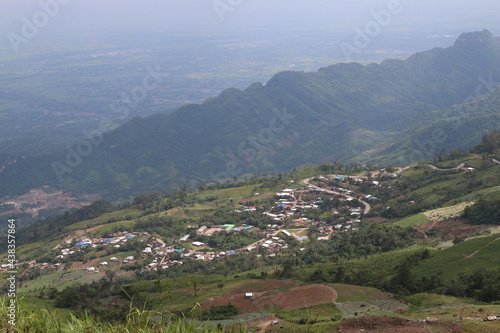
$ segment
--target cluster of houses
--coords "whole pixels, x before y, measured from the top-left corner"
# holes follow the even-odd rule
[[[211,227],[205,226],[201,226],[201,227],[197,229],[196,234],[200,236],[211,236],[215,233],[224,231],[225,232],[238,232],[242,230],[248,230],[254,227],[244,224],[240,226],[236,226],[235,224],[225,224],[223,225],[219,225]],[[190,236],[191,235],[186,235],[179,239],[180,242],[184,242],[188,240]],[[196,246],[194,243],[192,244]]]
[[[129,240],[134,238],[138,236],[144,236],[146,237],[150,234],[147,232],[129,232],[126,231],[122,232],[118,232],[114,233],[111,237],[107,238],[88,238],[84,237],[80,239],[74,244],[73,249],[77,249],[90,246],[90,247],[95,248],[101,245],[112,245],[116,248],[120,248],[120,244],[124,244]],[[66,244],[71,245],[75,239],[70,238],[66,240]],[[71,251],[71,249],[64,249],[60,252],[67,252]]]
[[[245,248],[230,251],[210,252],[208,248],[203,242],[195,241],[190,243],[200,250],[178,249],[171,246],[167,246],[162,242],[154,242],[147,244],[142,251],[143,256],[154,258],[143,269],[155,270],[159,267],[166,269],[175,265],[182,264],[185,258],[191,258],[195,260],[211,261],[216,259],[220,259],[238,252],[249,252],[257,250],[262,253],[267,253],[267,256],[275,256],[276,252],[288,248],[286,240],[276,236],[280,233],[295,238],[301,242],[307,240],[307,237],[295,237],[283,227],[283,221],[291,222],[296,227],[308,227],[316,225],[321,240],[327,240],[334,231],[358,230],[361,220],[362,208],[348,205],[355,198],[377,200],[377,198],[339,187],[331,187],[338,194],[345,194],[344,199],[346,203],[344,208],[349,210],[351,219],[339,218],[339,223],[333,226],[306,218],[307,210],[317,208],[325,201],[320,197],[314,196],[319,192],[320,188],[316,186],[308,186],[303,190],[285,189],[275,193],[276,200],[274,210],[262,212],[274,220],[277,224],[268,224],[268,230],[275,229],[274,233],[268,235],[259,241]],[[116,247],[130,239],[137,236],[148,236],[148,233],[125,233],[114,234],[112,238],[100,239],[81,238],[75,245],[76,249],[72,248],[63,249],[61,256],[69,255],[80,247],[90,246],[95,247],[104,244],[109,244]],[[240,226],[228,223],[223,225],[211,226],[200,226],[196,231],[196,235],[209,237],[218,232],[237,232],[254,228],[244,224]],[[128,264],[134,262],[135,258],[131,256],[123,259],[113,257],[108,260],[117,263]],[[248,212],[257,213],[257,207],[252,206],[236,210],[234,212]],[[190,233],[178,239],[179,243],[189,242]],[[327,187],[328,178],[322,176],[322,186]],[[98,272],[98,267],[85,269],[89,272]],[[109,262],[101,262],[98,266],[107,266]],[[356,182],[362,182],[363,178],[356,178]],[[373,186],[380,186],[379,182],[373,182]],[[173,253],[176,253],[175,259],[171,259]],[[336,179],[342,181],[346,179]]]
[[[142,250],[142,258],[136,259],[133,255],[122,258],[115,256],[92,266],[83,268],[87,273],[98,273],[100,268],[108,266],[112,263],[126,265],[143,259],[152,258],[150,263],[145,264],[144,269],[155,270],[159,267],[166,269],[175,265],[182,264],[185,258],[191,258],[195,260],[211,261],[216,259],[220,259],[238,252],[249,252],[257,250],[268,256],[275,256],[278,251],[288,248],[287,240],[277,237],[280,232],[301,242],[307,240],[307,237],[298,237],[285,230],[284,222],[295,227],[304,228],[314,226],[319,240],[327,240],[334,231],[358,230],[364,208],[349,203],[356,199],[363,200],[378,200],[375,196],[359,193],[352,190],[338,186],[331,186],[331,178],[319,177],[319,186],[308,185],[302,190],[295,190],[288,188],[275,193],[276,201],[273,210],[262,212],[277,222],[266,226],[268,230],[276,230],[255,243],[244,248],[231,251],[212,251],[202,242],[196,241],[190,242],[194,247],[200,249],[183,249],[167,246],[159,239],[152,240],[148,232],[117,232],[108,238],[93,238],[83,237],[75,240],[70,238],[66,240],[67,247],[62,249],[57,258],[63,259],[86,247],[95,248],[102,246],[111,246],[117,249],[131,239],[138,237],[142,241],[150,240]],[[339,216],[337,224],[331,226],[323,222],[310,220],[307,216],[307,210],[316,209],[328,199],[324,194],[332,194],[340,196],[345,203],[342,207],[337,207],[334,213],[339,215],[339,210],[348,211],[349,217]],[[196,231],[196,235],[203,236],[210,236],[218,232],[237,232],[254,228],[249,225],[228,224],[213,226],[201,226]],[[354,177],[348,180],[342,176],[334,176],[334,180],[341,182],[361,183],[367,181],[360,177]],[[257,207],[251,206],[235,210],[235,212],[245,212],[258,213]],[[190,233],[176,240],[181,244],[189,241]],[[46,263],[38,264],[34,263],[33,267],[45,268],[51,266]],[[381,184],[376,181],[372,181],[371,187],[377,187]],[[62,264],[58,263],[52,266],[58,267]]]
[[[153,260],[143,268],[149,270],[157,270],[159,266],[163,269],[167,269],[175,265],[179,265],[183,264],[183,259],[190,258],[194,260],[208,261],[212,261],[217,259],[221,259],[234,254],[238,251],[217,251],[208,252],[195,250],[181,249],[175,249],[172,247],[165,247],[165,254],[159,256],[153,255]],[[178,253],[178,259],[173,259],[171,255],[173,253]]]
[[[361,220],[360,219],[356,219],[354,220],[350,220],[343,222],[337,224],[332,227],[337,231],[347,231],[352,230],[354,231],[359,230],[359,226],[361,222]]]

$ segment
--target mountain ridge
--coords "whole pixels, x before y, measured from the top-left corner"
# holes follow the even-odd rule
[[[426,124],[423,114],[435,112],[437,120],[448,108],[462,103],[475,93],[479,78],[491,75],[493,82],[500,81],[500,38],[478,43],[473,37],[471,42],[417,53],[406,60],[387,60],[380,64],[361,65],[356,63],[342,63],[322,68],[315,72],[279,72],[265,84],[253,83],[244,90],[230,88],[200,104],[182,106],[169,115],[158,114],[144,118],[137,118],[104,135],[101,143],[92,147],[88,156],[73,156],[75,163],[71,163],[71,150],[77,151],[78,145],[65,151],[20,159],[0,172],[0,196],[24,192],[41,184],[67,190],[116,196],[150,190],[171,189],[184,184],[193,187],[207,182],[265,172],[277,172],[310,163],[322,162],[327,156],[333,160],[344,160],[352,158],[367,150],[376,149],[400,140]],[[478,141],[484,133],[470,134]],[[467,34],[461,40],[470,39]]]

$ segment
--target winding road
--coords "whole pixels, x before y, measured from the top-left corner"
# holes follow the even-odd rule
[[[466,162],[464,162],[453,168],[442,169],[430,164],[428,164],[426,165],[434,170],[443,171],[447,171],[456,170],[460,169],[464,167]]]
[[[315,178],[313,177],[302,180],[305,184],[311,187],[316,190],[329,194],[341,195],[348,199],[356,199],[356,198],[353,197],[345,194],[346,193],[342,193],[331,190],[326,189],[309,183],[312,178]],[[370,204],[360,199],[357,199],[359,201],[364,205],[364,213],[365,215],[369,213],[371,209],[371,208]],[[329,175],[332,176],[339,176],[337,175]],[[343,176],[346,177],[352,177],[350,176]]]

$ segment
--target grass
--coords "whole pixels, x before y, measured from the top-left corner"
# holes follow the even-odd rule
[[[304,324],[308,323],[311,324],[321,322],[339,321],[342,317],[342,313],[334,304],[330,303],[326,303],[318,305],[289,311],[279,311],[275,314],[281,319],[299,324]]]
[[[436,294],[422,293],[420,294],[416,294],[406,297],[405,300],[410,303],[415,307],[421,310],[440,309],[452,307],[462,307],[472,303],[472,301],[467,299],[463,299],[451,296],[442,295]]]
[[[478,169],[480,169],[483,165],[483,163],[487,163],[487,160],[479,159],[473,159],[475,160],[471,160],[466,163],[466,167],[472,167]]]
[[[25,294],[35,292],[44,288],[52,287],[60,290],[70,285],[78,283],[84,284],[99,280],[104,276],[100,274],[88,274],[81,270],[75,270],[73,271],[61,272],[55,271],[51,273],[41,276],[25,285],[17,290],[21,294]]]
[[[470,193],[473,188],[469,188],[469,182],[473,180],[481,180],[483,183],[482,187],[484,187],[498,184],[498,177],[500,172],[500,168],[497,166],[493,166],[486,169],[478,171],[472,174],[466,174],[460,171],[457,171],[452,174],[448,174],[448,179],[430,183],[417,189],[411,193],[407,193],[407,195],[415,194],[424,197],[431,196],[425,201],[432,204],[439,198],[445,196],[446,192],[444,189],[451,189],[465,193]],[[431,168],[421,168],[419,169],[411,169],[404,172],[403,174],[411,180],[414,179],[417,183],[423,178],[429,178],[425,174],[425,172],[432,172]]]
[[[211,326],[207,323],[198,323],[181,319],[170,320],[156,312],[150,311],[143,311],[139,309],[131,307],[124,323],[103,323],[87,314],[79,317],[70,314],[70,320],[64,320],[58,312],[49,308],[41,309],[30,306],[22,300],[18,300],[17,307],[15,314],[15,325],[11,325],[8,315],[10,310],[7,308],[9,299],[3,298],[0,302],[0,325],[7,333],[85,333],[89,332],[100,333],[127,333],[131,332],[140,333],[192,333],[196,332],[203,333],[220,333],[227,332],[225,327]],[[247,329],[242,325],[237,325],[230,331],[236,333],[246,333]]]
[[[427,218],[434,220],[440,220],[440,221],[445,219],[455,217],[461,215],[461,214],[467,206],[469,206],[473,204],[473,202],[462,202],[455,205],[436,209],[427,211],[423,213]]]
[[[500,186],[494,186],[496,187],[492,187],[472,192],[458,199],[458,200],[462,201],[471,200],[479,196],[481,196],[487,199],[500,199]]]
[[[414,215],[403,219],[399,221],[394,223],[395,226],[406,227],[417,226],[424,225],[430,222],[425,215],[426,214],[421,213],[420,214]]]
[[[112,233],[115,228],[119,228],[121,227],[125,229],[126,230],[131,230],[131,228],[137,223],[134,221],[121,221],[117,222],[106,224],[94,230],[89,236],[95,235],[99,235],[105,233]]]
[[[500,236],[494,235],[492,236],[475,238],[461,243],[444,250],[439,251],[436,255],[426,261],[412,270],[417,277],[437,275],[440,274],[443,278],[450,279],[456,278],[461,273],[471,273],[481,268],[492,268],[500,266],[500,257],[497,255],[500,250],[500,241],[494,241]],[[467,257],[478,251],[473,257]]]
[[[167,282],[171,295],[172,303],[167,299],[162,299],[160,293],[158,293],[156,281],[140,281],[130,285],[131,291],[136,292],[140,292],[143,297],[150,300],[151,305],[171,311],[182,310],[192,306],[194,299],[193,280],[195,280],[200,291],[197,297],[197,302],[202,303],[211,298],[219,297],[237,289],[241,289],[252,293],[252,280],[236,280],[222,276],[213,275],[211,276],[188,276],[172,279],[162,280],[163,291],[167,291]],[[223,283],[223,288],[219,288],[218,283]]]
[[[500,332],[500,322],[468,322],[464,324],[464,325],[461,329],[461,333],[485,333]]]
[[[381,278],[393,274],[396,270],[397,266],[406,261],[407,257],[424,249],[420,246],[416,245],[415,246],[403,249],[391,251],[390,252],[374,254],[364,259],[357,259],[346,262],[346,266],[353,270],[366,270],[375,278],[379,277]]]
[[[337,302],[341,303],[356,302],[365,301],[382,300],[388,300],[392,299],[388,294],[374,288],[343,284],[326,284],[336,290],[338,294]]]
[[[400,309],[396,306],[398,305],[404,308],[398,301],[395,300],[391,301],[386,301],[386,303],[362,302],[337,304],[338,309],[342,312],[342,317],[346,319],[359,317],[364,316],[401,316],[393,311]]]
[[[120,210],[108,213],[103,214],[96,218],[91,220],[86,220],[64,227],[64,231],[67,232],[82,230],[93,227],[110,223],[109,221],[121,221],[125,220],[125,217],[133,218],[137,218],[141,216],[142,212],[138,210],[134,209],[123,209],[125,210]]]
[[[63,241],[63,237],[58,237],[50,242],[39,242],[27,244],[21,246],[16,249],[16,254],[19,261],[22,262],[30,260],[33,258],[39,257],[41,253],[47,253]]]
[[[339,322],[324,322],[320,323],[317,323],[309,327],[309,333],[317,333],[332,332],[336,332],[338,328],[339,324]]]
[[[445,162],[428,163],[442,169],[444,169],[453,168],[469,160],[474,158],[478,158],[478,155],[469,154],[467,156],[452,160],[444,161]]]

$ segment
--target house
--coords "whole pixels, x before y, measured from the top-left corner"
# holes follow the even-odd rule
[[[108,266],[108,262],[102,262],[101,261],[100,266]]]
[[[184,236],[179,239],[180,242],[184,242],[188,240],[190,237],[190,235],[188,234]]]
[[[247,299],[254,300],[255,298],[255,297],[254,293],[245,293],[245,294],[244,298]]]
[[[129,256],[124,259],[126,260],[123,260],[123,262],[124,264],[129,263],[129,262],[134,260],[134,256]]]
[[[207,226],[203,226],[199,228],[196,232],[197,235],[203,235],[204,233],[208,228]]]
[[[193,245],[197,247],[202,247],[200,246],[206,245],[204,243],[195,241],[196,242],[192,242]]]

